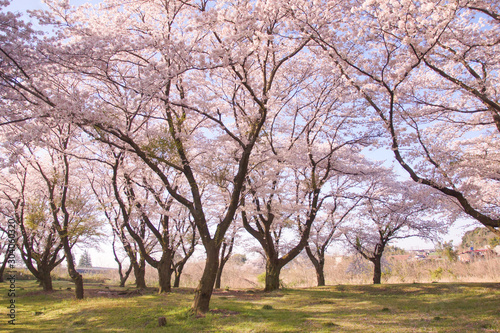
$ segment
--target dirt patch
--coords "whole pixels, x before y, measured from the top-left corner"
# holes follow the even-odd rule
[[[85,298],[96,298],[100,297],[109,298],[126,298],[147,295],[153,295],[158,293],[158,288],[134,289],[121,289],[103,286],[84,286],[84,294]],[[227,298],[252,301],[271,297],[283,297],[283,295],[280,291],[272,292],[265,292],[260,289],[228,290],[219,289],[215,289],[212,295],[222,298]],[[56,299],[69,299],[74,298],[74,287],[68,287],[70,288],[61,289],[48,292],[41,290],[27,292],[24,296],[28,297],[46,295]],[[194,288],[175,288],[172,292],[164,295],[187,294],[194,294]]]
[[[247,290],[227,290],[217,289],[219,290],[214,290],[213,295],[221,297],[232,298],[243,300],[256,300],[261,299],[263,295],[262,296],[263,292],[259,291]]]
[[[85,290],[88,297],[102,297],[115,298],[130,297],[141,296],[148,292],[139,289],[133,290],[125,290],[121,291],[105,290],[94,289]]]
[[[221,314],[222,317],[225,317],[237,315],[240,313],[236,311],[232,311],[224,309],[214,309],[209,311],[211,313],[217,314]]]
[[[154,294],[158,290],[154,288],[149,288],[144,290],[140,289],[124,290],[112,290],[96,288],[84,288],[84,294],[85,298],[95,298],[99,297],[114,298],[124,298],[140,296],[148,294]],[[41,290],[28,292],[24,294],[24,297],[31,297],[45,295],[49,296],[54,299],[69,299],[74,298],[75,294],[74,292],[74,288],[66,288],[68,289],[50,291],[50,292]]]
[[[66,290],[60,290],[48,291],[38,290],[36,291],[31,291],[26,293],[22,296],[20,297],[25,297],[29,298],[31,297],[45,295],[49,296],[49,294],[51,298],[58,299],[65,299],[70,298],[74,296],[74,292],[73,292]]]

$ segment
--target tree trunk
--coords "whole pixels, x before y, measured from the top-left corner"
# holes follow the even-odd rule
[[[40,286],[42,286],[44,291],[50,292],[53,291],[52,278],[50,272],[51,271],[47,272],[40,272],[39,278],[40,284]]]
[[[280,288],[280,272],[282,267],[277,263],[275,261],[271,260],[268,259],[266,263],[266,268],[265,291],[267,292],[277,290]]]
[[[325,286],[324,266],[324,262],[321,262],[320,260],[320,264],[317,266],[315,266],[316,273],[317,279],[317,286]]]
[[[124,287],[126,282],[128,279],[133,268],[133,267],[131,264],[125,273],[126,274],[122,274],[120,271],[120,282],[119,286],[122,287]]]
[[[4,282],[4,277],[3,277],[6,266],[9,259],[9,251],[6,251],[4,255],[4,260],[0,268],[0,283]]]
[[[220,290],[221,286],[221,280],[223,269],[225,265],[229,259],[231,254],[234,241],[234,236],[230,244],[229,248],[227,247],[227,243],[223,241],[222,247],[220,251],[220,261],[219,266],[217,270],[217,274],[215,284],[215,288]],[[226,251],[227,249],[227,253],[226,255]]]
[[[72,254],[71,249],[69,242],[69,239],[66,233],[59,232],[63,246],[69,275],[74,283],[75,285],[75,295],[76,299],[83,299],[84,295],[83,278],[81,274],[76,271],[75,265],[74,258]]]
[[[136,287],[140,289],[144,289],[146,288],[145,275],[145,269],[146,267],[145,263],[145,259],[141,258],[140,262],[135,265],[134,266],[134,271],[135,281]]]
[[[71,278],[75,285],[75,295],[76,299],[84,299],[84,295],[83,278],[81,274],[77,272],[74,266],[74,262],[68,263],[70,262],[67,262],[68,266],[68,272]],[[67,260],[68,260],[68,256],[66,255]]]
[[[315,269],[317,278],[317,286],[325,286],[324,267],[325,260],[324,257],[324,251],[316,251],[318,258],[315,257],[313,252],[312,251],[309,246],[304,247],[308,256]]]
[[[374,271],[373,280],[373,284],[381,284],[381,277],[382,273],[381,264],[381,256],[376,256],[372,259],[372,263],[374,264]]]
[[[221,261],[219,266],[217,270],[217,274],[215,283],[215,287],[216,289],[220,289],[221,287],[221,278],[223,270],[225,263],[224,259],[223,261]]]
[[[118,271],[120,279],[120,282],[119,287],[124,287],[127,280],[133,268],[133,264],[131,263],[125,273],[123,271],[123,265],[116,251],[116,246],[115,248],[117,232],[114,228],[113,231],[113,237],[112,248],[113,250],[114,258],[118,265]],[[127,252],[128,255],[129,253],[125,245],[124,246],[124,247]]]
[[[83,299],[84,297],[84,292],[83,279],[82,275],[75,271],[75,273],[73,277],[72,278],[75,284],[75,295],[76,299]]]
[[[207,257],[202,277],[197,288],[195,292],[195,296],[192,308],[193,311],[198,314],[203,314],[209,311],[209,305],[214,286],[215,281],[219,264],[219,248],[214,246],[207,246],[206,249],[207,253]]]
[[[172,274],[171,259],[171,255],[164,253],[158,264],[157,268],[159,280],[159,294],[163,293],[167,293],[171,292],[171,278]]]
[[[73,258],[71,253],[66,253],[66,257],[68,268],[68,272],[71,278],[75,285],[75,295],[76,299],[83,299],[84,295],[83,278],[81,274],[77,272],[75,267]]]
[[[180,264],[182,265],[178,265],[176,271],[175,269],[174,279],[174,283],[173,287],[176,288],[178,288],[180,285],[180,279],[184,265],[185,264]]]

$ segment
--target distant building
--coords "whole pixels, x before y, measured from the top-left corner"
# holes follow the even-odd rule
[[[398,261],[407,261],[424,260],[429,259],[428,257],[430,253],[429,254],[429,250],[409,250],[408,249],[407,254],[397,255],[389,255],[388,258],[389,260]]]
[[[407,261],[412,259],[410,258],[414,257],[410,254],[406,254],[402,255],[390,255],[388,256],[388,260],[393,261]]]
[[[112,273],[116,272],[117,269],[115,268],[101,267],[78,267],[80,268],[76,268],[77,272],[81,274],[105,274]]]
[[[459,253],[458,256],[459,261],[464,262],[471,262],[477,260],[481,260],[490,258],[498,255],[496,252],[490,249],[473,249],[471,248],[470,250]]]

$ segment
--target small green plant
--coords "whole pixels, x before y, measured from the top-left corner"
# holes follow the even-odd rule
[[[439,267],[435,270],[431,270],[430,273],[432,281],[437,281],[441,280],[442,276],[444,272],[444,269],[441,267]]]
[[[263,306],[262,309],[265,310],[272,310],[273,308],[273,306],[267,304]]]
[[[452,241],[451,241],[443,243],[439,243],[437,246],[436,252],[441,256],[445,258],[449,261],[451,262],[455,262],[458,258],[458,253],[454,248]]]
[[[265,285],[266,275],[266,273],[264,272],[262,273],[257,276],[257,280],[260,284]]]

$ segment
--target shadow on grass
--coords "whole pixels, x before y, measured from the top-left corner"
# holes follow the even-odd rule
[[[343,286],[333,286],[304,289],[285,290],[269,293],[253,290],[218,291],[214,294],[211,305],[212,311],[202,318],[192,317],[189,307],[193,298],[193,289],[181,289],[167,295],[156,295],[152,289],[142,296],[134,295],[118,298],[105,297],[97,293],[80,302],[69,297],[71,291],[63,290],[48,294],[33,292],[32,285],[27,285],[17,300],[20,305],[17,318],[19,332],[318,332],[497,332],[500,328],[498,309],[500,305],[500,284],[470,284],[427,284]],[[158,327],[158,317],[166,317],[166,327]],[[5,285],[0,285],[0,292],[5,293]],[[107,290],[115,291],[120,289],[103,287]]]

